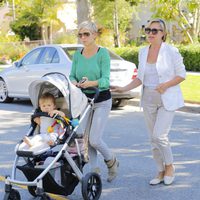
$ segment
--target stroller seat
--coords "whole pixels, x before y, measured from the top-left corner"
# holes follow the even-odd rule
[[[44,153],[51,149],[49,145],[45,143],[40,143],[36,145],[33,147],[31,147],[27,149],[25,145],[24,146],[24,142],[21,143],[16,145],[15,150],[15,151],[18,156],[27,157],[33,157]]]

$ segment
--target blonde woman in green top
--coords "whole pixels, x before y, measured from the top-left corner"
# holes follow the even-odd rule
[[[97,150],[101,153],[108,168],[108,176],[107,181],[110,182],[117,176],[117,169],[119,165],[118,161],[102,138],[104,129],[110,112],[112,103],[110,89],[109,91],[110,81],[110,57],[108,51],[104,48],[98,46],[95,42],[97,35],[98,30],[96,26],[93,22],[88,21],[84,21],[79,25],[78,30],[78,36],[80,40],[83,45],[83,49],[75,52],[73,59],[72,68],[70,74],[70,79],[74,85],[81,88],[98,87],[100,91],[100,94],[94,105],[94,112],[90,131],[89,138],[89,157],[92,171],[96,172],[100,172],[97,161]],[[87,97],[91,98],[95,95],[90,91],[84,90]],[[87,80],[82,83],[79,82],[83,79]]]

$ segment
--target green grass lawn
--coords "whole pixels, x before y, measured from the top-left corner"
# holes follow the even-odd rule
[[[199,103],[200,105],[200,75],[187,75],[186,80],[181,83],[181,88],[183,93],[184,99],[187,102],[195,103]],[[0,67],[0,71],[2,70]]]
[[[196,103],[200,103],[200,75],[187,75],[186,80],[181,83],[181,88],[183,93],[184,99],[187,102]]]

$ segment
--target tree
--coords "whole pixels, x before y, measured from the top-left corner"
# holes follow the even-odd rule
[[[20,39],[23,40],[27,37],[31,40],[36,40],[41,39],[41,30],[38,24],[39,24],[39,20],[38,17],[27,11],[28,12],[24,12],[16,21],[12,22],[10,26],[11,26],[12,31],[16,33],[15,34],[19,35]]]
[[[188,9],[187,18],[190,18],[191,22],[192,35],[195,41],[197,41],[200,36],[200,1],[198,0],[188,0],[190,1],[185,1],[183,2],[186,6],[187,11]],[[189,19],[188,20],[189,22]]]
[[[200,11],[199,10],[200,6],[200,2],[197,0],[175,0],[171,1],[159,0],[149,0],[152,4],[152,11],[154,11],[153,17],[160,17],[164,18],[167,21],[176,21],[179,25],[181,28],[183,32],[187,37],[189,42],[193,43],[193,37],[195,37],[195,35],[199,34],[200,19],[199,15]],[[193,14],[193,18],[194,22],[191,24],[188,18],[190,14]]]
[[[120,46],[120,41],[121,35],[126,33],[129,28],[131,19],[132,19],[132,13],[135,12],[135,5],[131,6],[130,1],[126,0],[100,0],[102,1],[95,0],[91,0],[92,5],[94,9],[93,16],[99,24],[100,24],[109,29],[113,29],[114,31],[113,37],[114,39],[115,46],[118,47]],[[139,0],[134,1],[139,3]]]
[[[76,0],[77,10],[77,22],[78,26],[81,22],[88,20],[92,19],[91,18],[91,6],[89,0]]]
[[[43,39],[44,43],[46,43],[46,40],[52,38],[52,25],[56,24],[61,23],[57,18],[57,12],[58,8],[60,8],[62,4],[59,0],[15,0],[16,10],[16,19],[12,24],[13,31],[14,31],[18,34],[20,34],[20,37],[23,38],[26,36],[30,38],[31,39],[36,39],[35,36],[37,36],[37,39]],[[37,31],[39,27],[40,31]],[[22,29],[23,31],[19,30]]]

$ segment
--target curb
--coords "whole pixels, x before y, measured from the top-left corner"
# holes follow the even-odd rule
[[[178,111],[191,113],[200,114],[200,104],[194,104],[185,102],[185,106],[179,109],[178,110]],[[131,99],[127,101],[127,105],[134,106],[135,106],[139,107],[140,105],[140,100],[135,98],[133,99]]]

